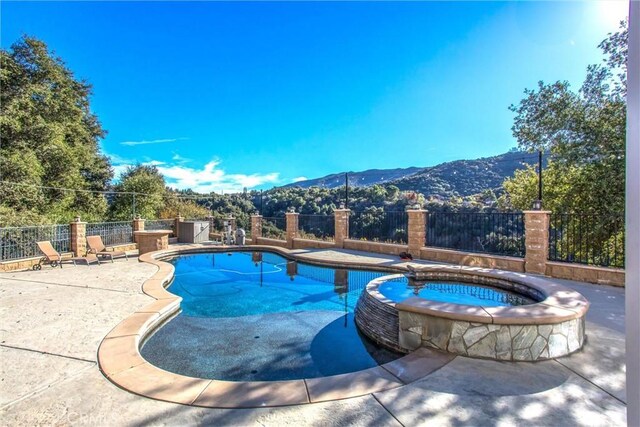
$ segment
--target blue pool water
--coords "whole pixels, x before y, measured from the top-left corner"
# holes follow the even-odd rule
[[[438,282],[433,281],[421,282],[403,280],[405,281],[387,281],[378,286],[378,291],[387,298],[395,302],[400,302],[410,297],[419,297],[433,301],[459,304],[483,306],[487,307],[496,306],[513,306],[531,304],[537,302],[523,295],[501,289],[476,284],[449,282],[442,281]]]
[[[283,257],[267,252],[230,252],[179,256],[171,261],[175,267],[175,278],[168,290],[183,298],[180,314],[162,327],[146,342],[141,350],[143,356],[151,363],[166,370],[190,376],[228,380],[280,380],[318,377],[362,370],[393,360],[401,355],[379,348],[358,332],[353,319],[353,312],[359,296],[368,282],[388,273],[326,268],[288,261]]]

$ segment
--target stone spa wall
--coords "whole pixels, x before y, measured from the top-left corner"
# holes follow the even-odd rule
[[[564,356],[580,349],[585,342],[585,316],[590,303],[580,294],[545,278],[529,276],[524,274],[468,267],[431,266],[413,274],[420,280],[451,280],[488,285],[516,291],[540,302],[523,306],[488,307],[436,302],[416,297],[410,297],[400,303],[395,303],[378,292],[379,285],[388,280],[395,280],[402,275],[383,276],[370,282],[358,301],[355,316],[356,322],[361,331],[376,342],[398,351],[409,352],[421,347],[433,348],[455,354],[471,357],[513,361],[536,361]]]

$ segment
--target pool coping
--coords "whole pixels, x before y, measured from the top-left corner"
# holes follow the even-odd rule
[[[479,306],[432,301],[413,296],[398,302],[389,299],[379,292],[378,288],[383,282],[397,277],[398,275],[383,276],[375,279],[368,283],[365,291],[381,302],[395,307],[399,310],[449,319],[487,324],[510,325],[515,323],[537,325],[563,322],[585,316],[590,306],[589,301],[581,294],[556,282],[552,279],[521,273],[486,268],[446,265],[427,265],[414,270],[417,280],[433,278],[429,275],[440,273],[463,273],[467,278],[472,279],[476,277],[501,280],[515,285],[532,289],[542,294],[544,299],[533,304],[517,306]]]
[[[388,363],[360,371],[326,377],[281,381],[228,381],[190,377],[169,372],[153,365],[143,358],[139,350],[144,340],[169,319],[179,312],[182,298],[165,290],[174,276],[174,267],[161,259],[175,255],[236,251],[265,251],[279,254],[293,260],[319,265],[338,267],[357,267],[352,263],[333,263],[310,259],[287,249],[263,245],[239,246],[184,245],[141,255],[139,261],[155,265],[159,269],[142,284],[142,292],[155,299],[122,321],[104,337],[98,349],[98,365],[104,376],[117,386],[132,393],[158,400],[194,406],[213,408],[249,408],[297,405],[352,398],[403,386],[426,376],[450,362],[456,356],[428,349],[421,349]],[[406,267],[396,266],[375,267],[358,265],[362,268],[383,271],[395,270],[406,271]]]
[[[290,249],[264,245],[234,246],[196,244],[178,246],[141,255],[139,261],[154,265],[159,269],[141,285],[143,293],[156,299],[122,321],[105,336],[98,349],[98,365],[104,376],[117,386],[132,393],[158,400],[188,405],[212,408],[252,408],[296,405],[352,398],[399,387],[420,379],[441,368],[454,359],[457,355],[424,348],[419,349],[394,361],[361,371],[325,377],[282,381],[259,381],[239,382],[189,377],[169,372],[153,365],[143,358],[139,350],[141,343],[159,327],[179,312],[182,299],[166,290],[174,275],[174,266],[161,260],[176,255],[236,251],[264,251],[279,254],[289,259],[310,264],[338,268],[356,268],[399,273],[409,271],[407,262],[398,262],[381,266],[346,260],[332,262],[318,259]],[[553,297],[551,303],[563,304],[566,297],[563,292],[571,290],[548,280],[528,275],[474,267],[439,265],[433,266],[419,265],[423,268],[456,270],[481,274],[517,275],[520,279],[525,278],[546,295]],[[562,314],[576,317],[588,309],[588,302],[579,294],[584,302]],[[433,308],[417,304],[413,309],[423,311]],[[458,314],[473,316],[464,312]]]

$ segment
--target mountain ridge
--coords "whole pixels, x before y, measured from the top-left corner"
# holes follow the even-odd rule
[[[345,185],[345,173],[349,173],[349,185],[356,187],[365,187],[377,184],[394,185],[404,191],[417,191],[427,196],[444,199],[460,196],[467,196],[479,193],[485,190],[498,190],[502,188],[502,184],[505,179],[513,175],[515,170],[524,168],[528,164],[534,164],[537,160],[537,154],[518,151],[510,151],[499,155],[467,160],[455,160],[428,167],[417,167],[386,169],[370,169],[359,172],[340,172],[313,179],[288,184],[281,187],[295,187],[308,188],[313,187],[336,188]]]

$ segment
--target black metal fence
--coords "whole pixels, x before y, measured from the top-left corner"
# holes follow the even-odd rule
[[[604,215],[560,214],[551,214],[549,228],[549,260],[602,266],[624,268],[625,248],[625,221],[624,214]]]
[[[133,243],[133,232],[132,223],[129,221],[124,221],[121,222],[88,223],[86,226],[86,235],[89,236],[97,235],[101,236],[103,243],[108,246],[111,245],[126,244]]]
[[[300,237],[308,239],[328,241],[333,241],[335,233],[335,221],[333,215],[312,215],[300,214],[298,217],[298,224]]]
[[[427,233],[426,246],[445,248],[473,252],[477,252],[519,257],[524,257],[525,253],[524,228],[524,214],[520,213],[448,213],[429,213],[427,220]]]
[[[175,219],[165,219],[163,220],[145,220],[145,230],[151,230],[149,231],[158,230],[173,230],[172,235],[176,235],[175,230]]]
[[[262,236],[264,237],[282,240],[286,240],[286,217],[262,217]]]
[[[386,243],[406,244],[408,241],[408,217],[405,211],[397,212],[386,212],[380,209],[372,209],[358,212],[352,212],[349,218],[349,238],[355,239]]]
[[[20,227],[10,227],[0,228],[0,261],[23,259],[38,256],[40,252],[37,247],[36,241],[50,241],[55,249],[59,252],[66,252],[70,251],[70,226],[65,223],[60,225],[51,225]]]

